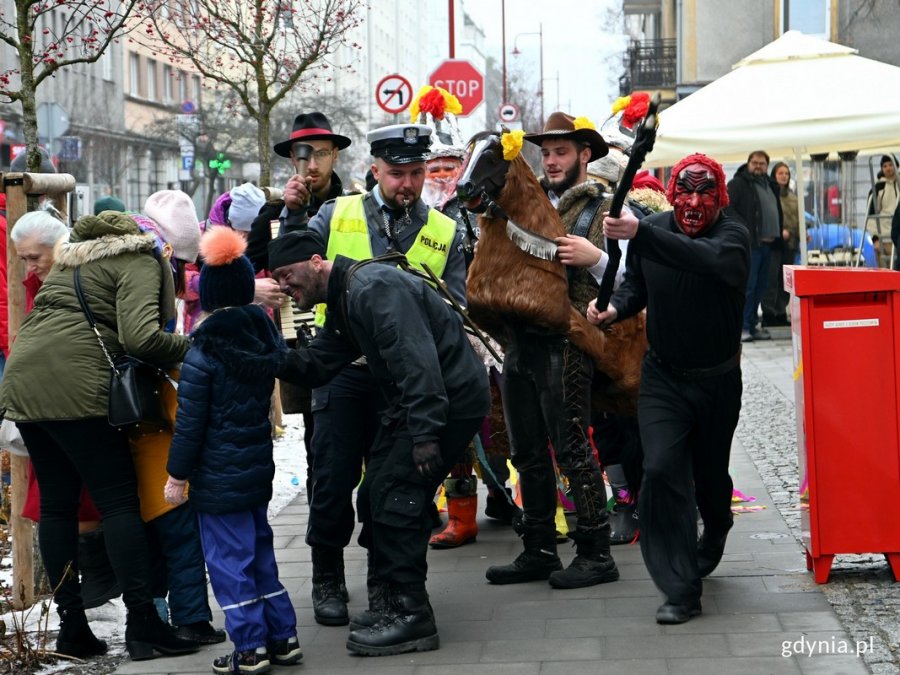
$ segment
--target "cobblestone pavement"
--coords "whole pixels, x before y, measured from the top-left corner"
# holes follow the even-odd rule
[[[796,539],[800,542],[800,518],[798,491],[798,466],[796,444],[796,418],[794,405],[792,347],[790,340],[774,340],[769,342],[755,342],[744,345],[743,373],[744,389],[743,404],[737,436],[755,464],[772,499]],[[852,640],[872,641],[873,649],[863,656],[866,664],[876,674],[900,672],[900,583],[894,582],[887,562],[881,554],[866,555],[839,555],[835,557],[829,582],[820,587]],[[865,486],[847,485],[847,507],[852,509],[854,499],[864,498]]]

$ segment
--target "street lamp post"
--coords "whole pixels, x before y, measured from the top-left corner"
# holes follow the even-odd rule
[[[539,23],[539,31],[535,32],[527,32],[517,34],[514,39],[514,47],[511,53],[516,56],[522,53],[517,47],[517,39],[522,36],[529,35],[538,35],[539,39],[539,75],[540,81],[539,85],[540,105],[540,125],[542,130],[544,125],[544,87],[543,64],[543,51],[542,28],[542,23]]]

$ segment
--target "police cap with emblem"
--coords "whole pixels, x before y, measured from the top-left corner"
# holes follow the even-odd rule
[[[371,153],[374,157],[379,158],[390,164],[404,164],[425,161],[428,157],[432,141],[432,128],[428,126],[419,124],[399,124],[382,127],[371,131],[366,135],[371,147]]]

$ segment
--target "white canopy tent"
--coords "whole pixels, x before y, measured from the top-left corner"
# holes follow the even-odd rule
[[[865,154],[879,153],[886,149],[900,147],[900,67],[858,56],[855,49],[808,36],[796,31],[789,31],[776,40],[738,62],[731,71],[661,113],[654,149],[644,166],[670,166],[692,152],[703,152],[722,162],[744,161],[751,150],[763,149],[775,157],[795,155],[797,165],[798,194],[805,194],[801,164],[803,155],[857,150]],[[801,229],[805,229],[802,198],[798,202]],[[806,259],[806,237],[801,235],[802,259]]]

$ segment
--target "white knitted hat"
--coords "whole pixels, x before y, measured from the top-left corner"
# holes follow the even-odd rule
[[[261,189],[251,183],[244,183],[230,190],[231,202],[228,212],[228,219],[233,229],[246,232],[250,231],[252,223],[265,203],[265,195]]]
[[[199,254],[200,228],[195,205],[188,194],[178,190],[161,190],[149,196],[145,204],[143,213],[157,224],[161,238],[172,247],[174,258],[190,263],[195,262]]]

